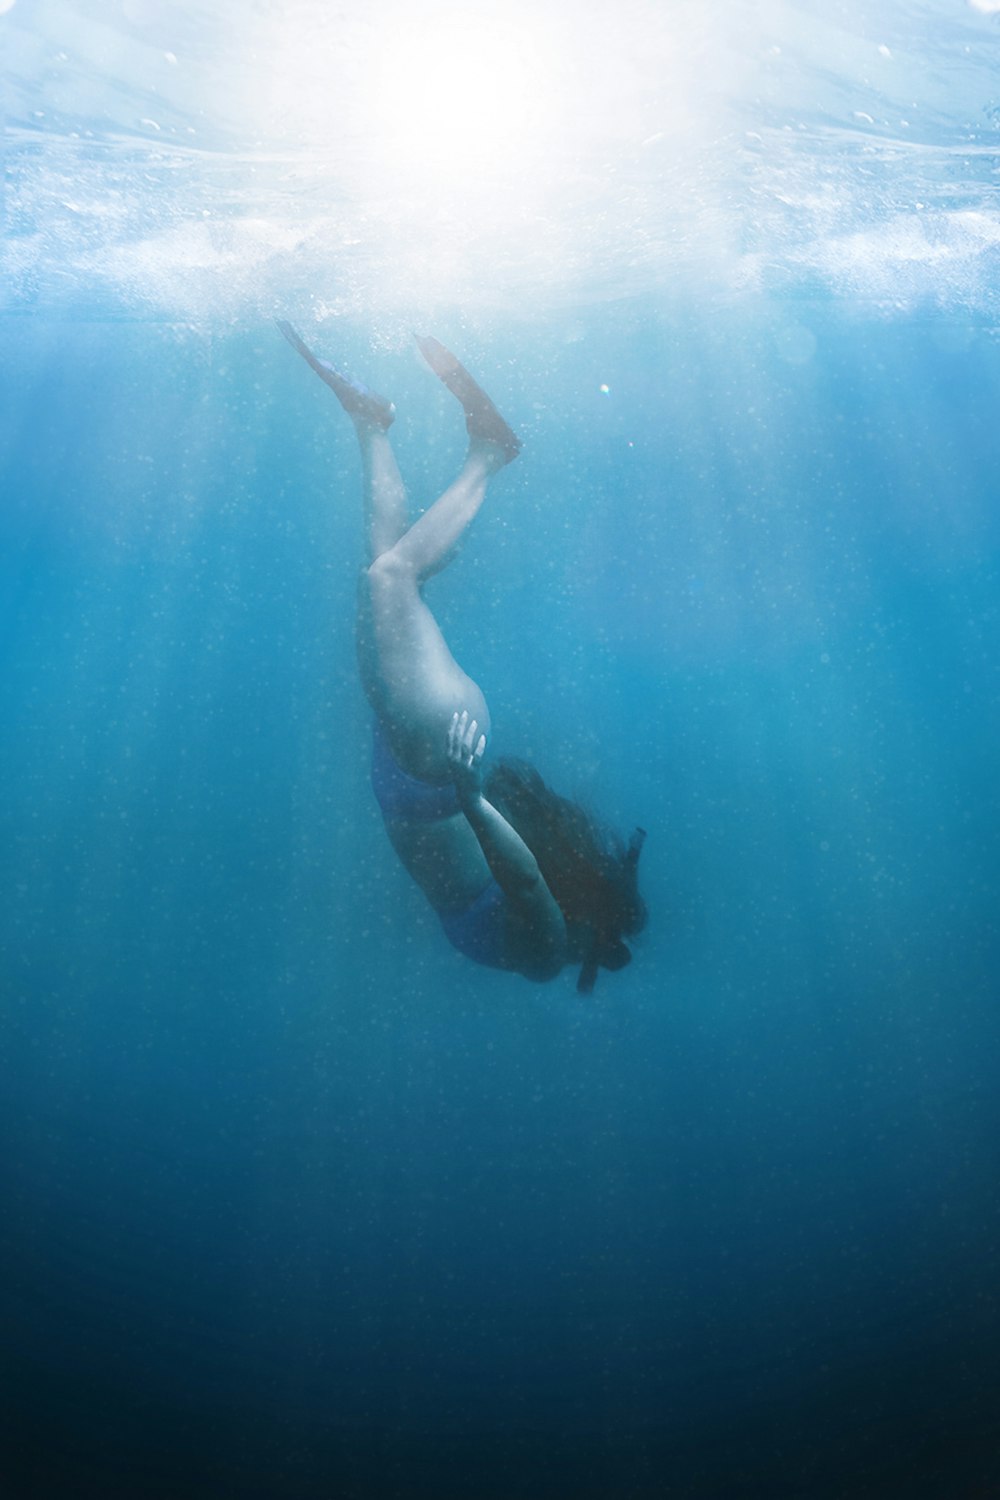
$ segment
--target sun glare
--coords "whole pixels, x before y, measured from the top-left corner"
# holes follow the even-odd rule
[[[380,0],[346,11],[318,0],[297,0],[288,7],[266,7],[248,34],[248,91],[242,103],[255,140],[288,159],[288,180],[305,245],[329,236],[345,251],[351,279],[371,280],[383,302],[441,298],[502,284],[505,274],[534,285],[558,284],[570,269],[627,243],[634,257],[655,258],[662,240],[660,220],[673,204],[698,203],[701,125],[714,104],[705,74],[716,80],[690,9],[698,0],[675,0],[684,12],[652,24],[638,0],[598,9],[561,0],[531,8],[529,0]],[[674,199],[661,211],[669,173]]]
[[[491,174],[514,164],[543,124],[544,70],[536,32],[497,17],[488,21],[478,12],[446,11],[403,27],[394,35],[373,74],[371,124],[385,151],[410,171],[438,178],[477,169]]]

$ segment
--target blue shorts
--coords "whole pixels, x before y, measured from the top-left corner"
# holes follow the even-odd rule
[[[386,822],[401,820],[433,822],[453,816],[461,810],[454,784],[435,785],[413,777],[399,767],[393,755],[384,729],[376,719],[373,734],[371,777],[373,791]],[[492,878],[483,891],[464,909],[437,911],[445,936],[457,950],[473,961],[491,967],[506,968],[504,894]]]
[[[454,948],[472,961],[494,968],[507,968],[505,936],[506,932],[504,893],[492,878],[483,891],[462,911],[438,911],[443,930]]]
[[[400,768],[393,755],[385,730],[376,718],[373,730],[371,773],[372,788],[384,818],[388,822],[399,820],[434,822],[457,814],[460,810],[456,789],[452,783],[432,784],[414,777]]]

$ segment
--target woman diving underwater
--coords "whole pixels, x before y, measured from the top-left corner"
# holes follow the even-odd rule
[[[446,565],[459,539],[482,505],[490,479],[518,455],[521,445],[494,405],[453,354],[431,337],[416,340],[426,361],[465,409],[469,450],[457,479],[425,513],[410,525],[405,491],[387,434],[395,416],[393,405],[317,358],[287,322],[278,322],[282,333],[334,393],[354,424],[361,448],[368,562],[358,595],[358,654],[363,688],[375,715],[372,783],[390,841],[406,870],[423,891],[453,946],[476,962],[546,982],[568,964],[581,964],[577,989],[590,992],[600,967],[620,970],[632,957],[623,939],[641,930],[646,916],[636,878],[645,831],[636,829],[627,846],[594,822],[579,806],[553,793],[531,766],[503,758],[484,776],[483,761],[490,729],[489,711],[481,688],[458,666],[423,596],[424,581]]]

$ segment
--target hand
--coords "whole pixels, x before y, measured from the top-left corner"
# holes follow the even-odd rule
[[[468,710],[453,715],[447,738],[447,757],[460,805],[464,807],[481,795],[482,783],[482,772],[481,765],[486,746],[486,736],[478,733],[478,721],[469,718]]]

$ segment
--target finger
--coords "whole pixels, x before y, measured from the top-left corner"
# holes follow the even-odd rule
[[[457,758],[462,754],[466,729],[467,711],[454,713],[452,724],[453,752]]]
[[[463,739],[463,748],[467,757],[471,760],[471,758],[478,728],[477,720],[473,719],[468,724]]]
[[[459,720],[459,715],[457,711],[453,714],[446,736],[447,751],[449,758],[454,759],[456,752],[457,732]]]
[[[479,736],[480,737],[474,753],[474,763],[478,765],[484,754],[487,742],[485,734]]]

